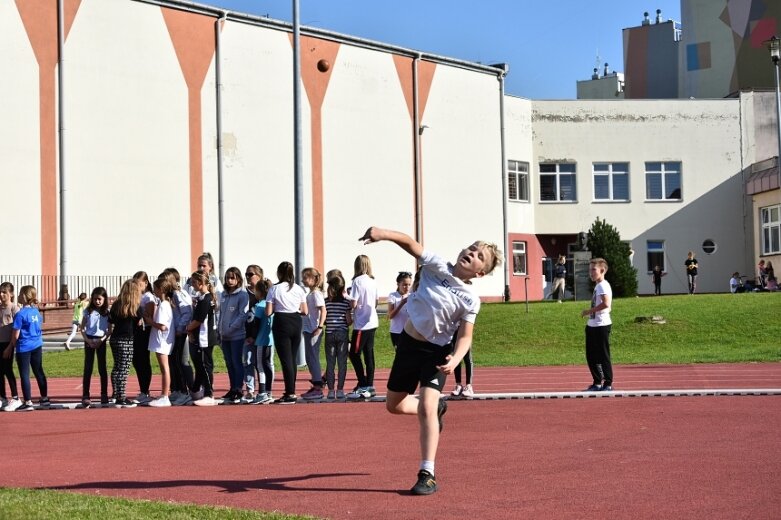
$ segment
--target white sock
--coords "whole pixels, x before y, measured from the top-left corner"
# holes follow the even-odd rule
[[[419,469],[422,470],[428,471],[431,475],[434,475],[434,471],[435,465],[434,461],[422,460]]]

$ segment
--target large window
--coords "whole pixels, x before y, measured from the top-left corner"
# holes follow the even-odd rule
[[[576,184],[576,165],[573,163],[559,163],[551,164],[539,164],[540,174],[540,201],[577,201]]]
[[[513,275],[527,275],[527,262],[526,247],[527,243],[523,241],[513,241],[512,245],[513,249]]]
[[[781,205],[760,208],[761,230],[761,250],[763,255],[781,253]]]
[[[647,271],[649,272],[653,271],[654,267],[658,265],[663,272],[666,271],[664,260],[664,241],[647,241]]]
[[[681,162],[645,162],[646,172],[646,200],[682,200],[681,172]]]
[[[594,200],[601,201],[629,201],[629,163],[593,163],[594,190]]]
[[[508,199],[514,201],[520,201],[529,202],[529,181],[528,177],[529,171],[529,163],[511,160],[508,163]]]

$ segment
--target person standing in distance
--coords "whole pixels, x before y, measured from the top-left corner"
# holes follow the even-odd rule
[[[589,273],[592,281],[596,284],[593,293],[590,308],[581,312],[581,317],[589,317],[585,330],[586,342],[586,359],[594,382],[584,391],[612,391],[613,375],[610,351],[610,335],[612,323],[610,314],[612,302],[612,288],[604,278],[609,266],[603,258],[595,258],[590,261]]]
[[[696,278],[698,274],[698,262],[694,257],[694,253],[690,250],[687,255],[687,259],[685,263],[688,285],[689,294],[694,294],[696,290]]]

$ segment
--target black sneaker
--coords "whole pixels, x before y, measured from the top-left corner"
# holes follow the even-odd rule
[[[25,401],[22,405],[18,407],[15,411],[34,411],[35,409],[33,405],[32,401],[28,400],[29,401]]]
[[[597,384],[593,384],[582,391],[587,392],[597,392],[602,390],[602,386]]]
[[[440,399],[438,405],[437,414],[439,426],[439,432],[441,433],[443,429],[444,425],[443,417],[446,412],[448,408],[447,401],[443,399]]]
[[[132,401],[127,398],[116,399],[116,406],[120,408],[133,408],[137,406],[137,403],[136,403]]]
[[[425,470],[420,470],[418,473],[418,479],[416,484],[411,489],[411,493],[414,495],[430,495],[437,491],[437,486],[435,478],[431,473]]]
[[[610,385],[603,385],[600,390],[600,391],[607,392],[611,392],[613,391],[613,387]]]
[[[88,398],[83,398],[81,402],[81,407],[87,409],[91,407],[91,400]]]
[[[294,394],[284,394],[283,396],[275,401],[275,404],[279,404],[283,405],[294,404],[297,402],[298,397]]]
[[[42,397],[39,401],[39,406],[42,408],[49,408],[51,404],[50,401],[51,400],[47,397]]]

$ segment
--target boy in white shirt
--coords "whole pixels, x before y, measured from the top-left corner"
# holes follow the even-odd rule
[[[592,384],[584,391],[612,391],[613,376],[610,349],[610,335],[612,322],[610,316],[612,300],[612,289],[609,283],[604,278],[608,268],[607,262],[601,258],[595,258],[590,261],[589,275],[592,281],[596,284],[594,289],[590,308],[581,312],[582,317],[589,317],[585,331],[586,339],[586,358],[593,380]]]
[[[452,373],[471,346],[474,323],[480,307],[480,299],[471,287],[471,279],[481,277],[491,272],[501,261],[501,253],[495,244],[475,242],[460,252],[455,265],[446,262],[441,258],[424,250],[421,244],[402,232],[370,227],[360,239],[365,244],[387,240],[395,243],[418,260],[421,266],[419,287],[409,297],[406,305],[409,316],[400,338],[388,383],[386,406],[390,413],[419,416],[421,461],[417,482],[410,491],[417,495],[430,495],[438,489],[434,475],[434,462],[442,425],[442,417],[447,410],[446,401],[439,399],[448,374]],[[458,329],[458,335],[453,352],[447,346]],[[413,395],[420,384],[419,400]]]

